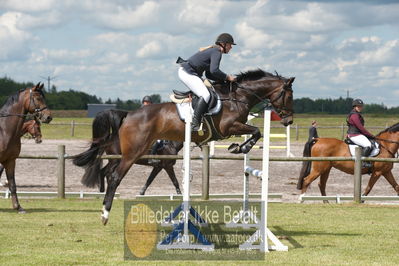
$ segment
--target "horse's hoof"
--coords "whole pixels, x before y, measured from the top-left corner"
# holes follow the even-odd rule
[[[145,190],[142,190],[138,193],[141,195],[145,195]]]
[[[233,143],[228,147],[228,151],[231,153],[236,154],[241,153],[241,146],[240,148],[239,144],[235,143]]]
[[[25,214],[26,213],[25,209],[24,209],[21,207],[18,208],[18,213],[21,214]]]
[[[104,226],[107,224],[109,217],[109,210],[108,212],[105,208],[105,206],[103,206],[101,217],[101,220]]]
[[[176,193],[179,195],[181,195],[182,194],[180,190],[181,189],[176,189]]]
[[[102,216],[101,219],[103,225],[105,226],[107,224],[108,220],[109,219]]]

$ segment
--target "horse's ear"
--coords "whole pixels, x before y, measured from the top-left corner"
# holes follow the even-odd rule
[[[44,83],[42,83],[39,88],[39,89],[43,89],[44,85]]]
[[[37,83],[34,87],[34,89],[38,88],[39,87],[41,82]]]
[[[290,77],[287,83],[288,86],[291,86],[295,79],[295,77]]]

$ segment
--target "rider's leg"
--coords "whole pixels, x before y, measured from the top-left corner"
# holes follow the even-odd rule
[[[159,149],[161,148],[163,143],[162,140],[158,140],[153,144],[150,154],[152,155],[156,155],[158,150]],[[158,159],[149,159],[148,162],[153,165],[158,163],[161,161]]]
[[[350,137],[351,140],[356,144],[362,147],[362,156],[364,157],[368,157],[370,154],[372,150],[372,145],[369,139],[363,135],[357,135],[359,136]],[[365,162],[364,161],[363,166],[367,167],[371,167],[371,162]]]
[[[197,106],[195,110],[194,109],[194,114],[192,124],[192,131],[198,131],[202,116],[208,109],[208,103],[210,98],[210,94],[203,82],[202,79],[197,76],[188,73],[181,67],[178,72],[179,77],[182,82],[195,94],[200,98]]]

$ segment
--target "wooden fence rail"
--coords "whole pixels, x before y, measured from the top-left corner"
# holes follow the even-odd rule
[[[361,192],[361,167],[362,161],[388,162],[399,163],[399,158],[381,158],[361,157],[360,148],[356,148],[356,157],[269,157],[270,161],[287,162],[314,161],[355,161],[354,188],[354,201],[359,203],[362,201]],[[58,197],[65,198],[65,160],[72,159],[72,155],[65,154],[65,145],[58,145],[58,156],[44,155],[20,155],[18,159],[36,159],[57,160]],[[202,199],[209,199],[209,176],[210,160],[242,160],[245,158],[241,155],[233,156],[209,156],[209,148],[205,149],[203,154],[199,156],[191,156],[192,160],[203,160],[202,193]],[[178,155],[143,155],[141,159],[163,159],[182,160],[184,156]],[[120,159],[122,155],[102,155],[101,159]],[[251,161],[261,161],[263,157],[251,157]]]

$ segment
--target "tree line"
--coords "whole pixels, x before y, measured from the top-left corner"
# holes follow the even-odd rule
[[[109,99],[105,101],[100,97],[71,89],[64,91],[58,91],[55,85],[53,85],[50,90],[46,90],[45,95],[46,99],[46,103],[50,109],[57,110],[87,110],[87,104],[100,104],[104,103],[111,104],[116,104],[116,109],[131,110],[135,110],[141,107],[141,99],[136,99],[122,100],[118,98],[114,100]],[[33,82],[17,82],[7,77],[0,78],[0,103],[3,105],[7,98],[17,92],[18,90],[34,86]],[[161,96],[157,94],[149,95],[154,103],[161,103]]]
[[[56,87],[52,86],[50,90],[45,92],[46,102],[50,109],[59,110],[87,110],[87,104],[99,104],[103,103],[112,104],[116,104],[116,108],[127,110],[135,110],[141,107],[141,99],[136,99],[122,100],[118,98],[115,100],[109,99],[105,101],[100,97],[71,89],[64,91],[58,91]],[[316,99],[314,100],[306,97],[304,98],[294,99],[294,113],[315,113],[338,114],[343,114],[347,113],[351,110],[352,98],[324,99]],[[0,103],[4,103],[9,96],[21,89],[34,86],[32,82],[21,83],[15,81],[8,77],[0,78]],[[382,104],[370,103],[372,104],[365,104],[364,113],[387,114],[399,114],[399,107],[393,107],[389,108]],[[157,94],[150,95],[154,103],[158,103],[162,102],[161,96]],[[255,106],[253,111],[256,111],[261,108],[262,104]]]

